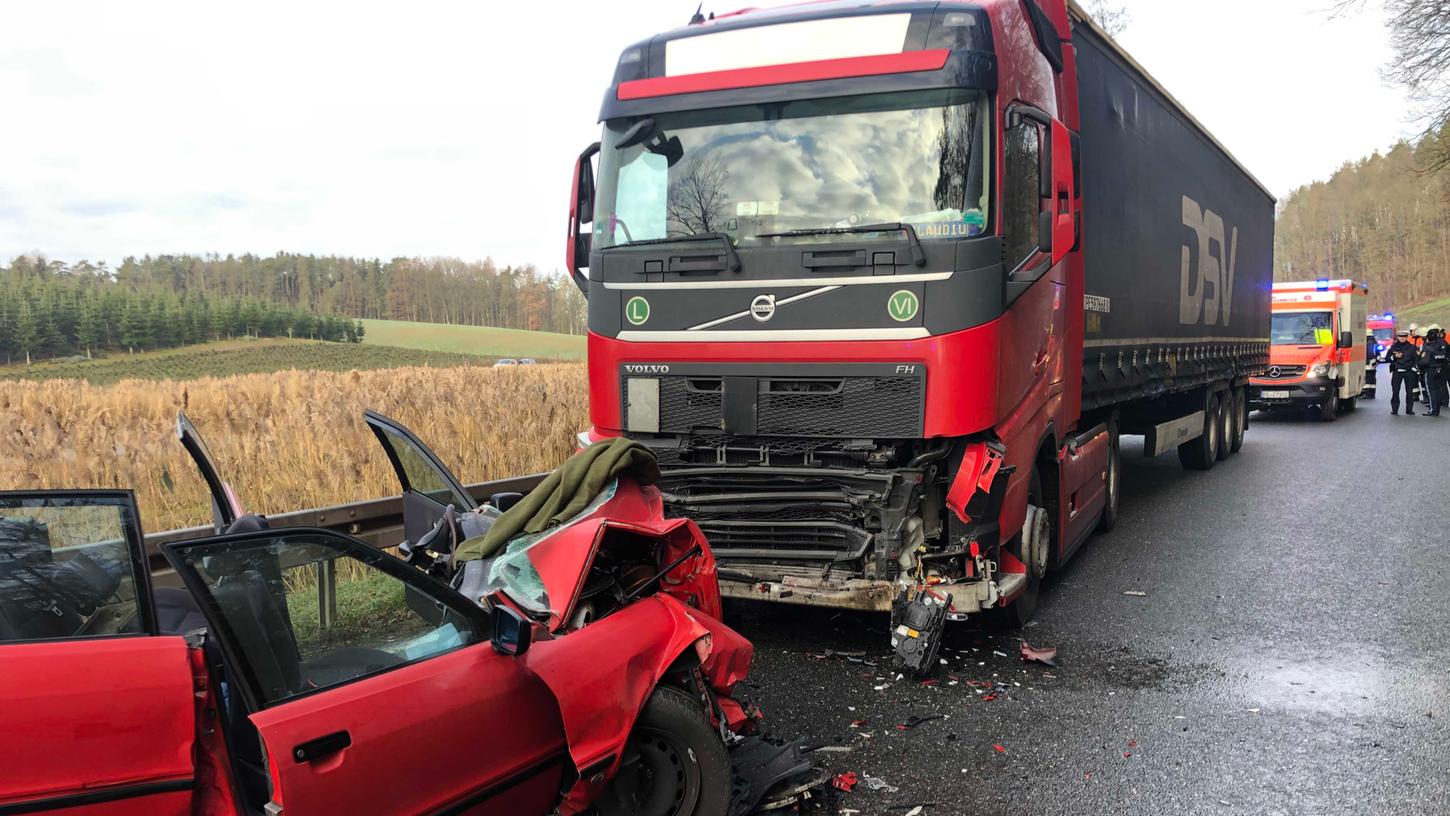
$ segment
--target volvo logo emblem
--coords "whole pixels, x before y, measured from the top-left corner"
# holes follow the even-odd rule
[[[775,313],[776,309],[776,300],[774,295],[763,294],[755,297],[751,302],[750,309],[750,313],[753,318],[760,322],[765,322],[771,319]]]
[[[1268,370],[1268,377],[1277,379],[1281,377],[1282,372],[1279,366],[1271,366]]]

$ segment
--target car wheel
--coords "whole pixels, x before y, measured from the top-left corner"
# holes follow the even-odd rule
[[[630,735],[619,770],[597,805],[600,816],[624,816],[629,813],[647,816],[723,816],[729,811],[732,789],[732,774],[728,755],[718,732],[711,727],[701,704],[686,693],[669,687],[660,687],[653,692]]]
[[[1108,423],[1109,444],[1107,469],[1104,475],[1105,483],[1105,500],[1103,512],[1097,527],[1098,533],[1108,533],[1115,527],[1118,517],[1121,469],[1120,446],[1120,437],[1117,417],[1112,417]]]

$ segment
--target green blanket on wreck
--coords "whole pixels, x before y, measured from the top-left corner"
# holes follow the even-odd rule
[[[454,553],[454,563],[491,557],[509,541],[521,535],[539,533],[567,521],[577,515],[618,477],[627,476],[642,485],[652,484],[659,479],[659,469],[654,454],[637,442],[622,437],[596,443],[575,454],[518,503],[500,516],[484,535],[468,539],[459,544]]]

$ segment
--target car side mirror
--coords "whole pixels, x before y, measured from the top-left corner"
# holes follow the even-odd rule
[[[1355,345],[1352,332],[1346,331],[1342,331],[1339,336],[1338,348],[1351,348]]]
[[[499,605],[492,610],[493,626],[492,644],[495,651],[500,654],[518,657],[526,653],[531,645],[532,635],[532,624],[522,615],[510,607]]]
[[[1053,241],[1054,213],[1049,209],[1039,211],[1038,238],[1038,251],[1047,254],[1052,254]]]

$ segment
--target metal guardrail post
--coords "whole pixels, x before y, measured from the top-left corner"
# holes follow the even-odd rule
[[[335,622],[337,611],[337,600],[336,591],[337,569],[335,559],[327,558],[316,562],[319,627],[324,631],[330,629]]]

